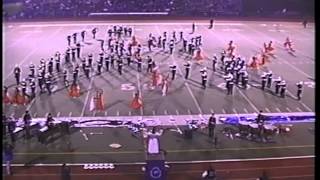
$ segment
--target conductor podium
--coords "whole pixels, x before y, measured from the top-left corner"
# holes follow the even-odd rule
[[[149,135],[148,137],[147,144],[148,145],[146,155],[146,165],[145,176],[145,180],[166,180],[165,158],[163,151],[160,151],[160,142],[158,137],[153,135]]]

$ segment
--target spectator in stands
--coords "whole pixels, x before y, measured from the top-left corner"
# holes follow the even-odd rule
[[[71,180],[71,174],[70,176],[71,170],[69,166],[68,166],[64,163],[61,168],[61,180]]]
[[[216,180],[216,173],[215,169],[211,168],[213,167],[211,166],[207,169],[209,170],[204,171],[202,175],[202,179],[207,180]]]

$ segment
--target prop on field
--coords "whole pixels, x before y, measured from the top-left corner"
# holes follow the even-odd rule
[[[117,149],[123,147],[119,144],[117,143],[113,143],[108,146],[115,149]]]

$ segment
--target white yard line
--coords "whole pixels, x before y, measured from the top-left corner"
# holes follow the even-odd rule
[[[176,114],[179,115],[179,112],[176,108]]]
[[[88,102],[91,88],[92,88],[93,80],[95,76],[93,76],[92,78],[91,76],[90,83],[88,89],[88,91],[85,99],[81,113],[81,115],[79,116],[83,117],[85,112],[86,106]]]
[[[132,114],[131,110],[130,112],[129,110],[128,115],[131,116]]]
[[[72,117],[72,112],[70,112],[69,115],[69,117]]]
[[[141,85],[140,81],[140,77],[139,72],[137,72],[136,77],[137,77],[138,89],[139,90],[141,99],[143,98],[142,93]],[[143,107],[144,106],[140,107],[140,113],[142,117],[143,115]]]
[[[58,112],[56,116],[57,117],[59,117],[61,113],[62,112]]]
[[[164,114],[167,115],[168,115],[168,114],[167,110],[164,110]]]
[[[247,109],[245,108],[244,107],[244,112],[247,113],[249,113]]]
[[[191,90],[190,86],[189,86],[188,82],[184,81],[184,83],[187,89],[195,104],[200,114],[203,114],[202,110],[199,104],[192,91]],[[176,64],[178,72],[179,72],[182,77],[184,77],[184,76],[180,67],[178,64],[179,63],[176,63],[174,56],[174,54],[171,55],[171,60],[172,60],[174,64]],[[157,24],[156,26],[155,26],[159,35],[161,34],[160,30]]]
[[[258,108],[257,108],[251,100],[245,95],[244,95],[242,91],[238,88],[239,91],[238,92],[242,95],[245,100],[246,98],[246,100],[250,105],[256,112],[259,112]]]
[[[289,66],[297,71],[308,78],[312,78],[312,76],[304,72],[290,63],[286,60],[284,59],[286,58],[280,58],[284,63],[289,65]],[[239,35],[240,36],[247,40],[247,42],[251,42],[249,43],[254,44],[258,47],[260,47],[258,43],[238,33]],[[249,26],[246,26],[250,29],[266,37],[273,39],[272,37],[266,34],[260,32]]]
[[[238,113],[234,107],[233,109],[232,109],[235,114],[239,114]]]
[[[275,108],[277,111],[281,113],[280,109],[279,108]]]
[[[35,53],[37,51],[41,49],[39,48],[34,48],[33,50],[28,53],[28,55],[26,55],[18,65],[19,66],[20,66],[29,59],[29,57]],[[44,39],[51,39],[63,29],[61,27],[49,36],[46,36],[48,37]],[[8,76],[4,78],[3,81],[4,83],[12,74],[13,76],[13,70],[7,75]]]
[[[288,112],[292,112],[287,106],[286,109]]]
[[[302,111],[299,107],[295,108],[300,112],[302,112]]]
[[[226,112],[224,108],[222,108],[223,115],[224,114],[226,114]]]
[[[301,105],[305,107],[308,111],[313,112],[313,110],[301,101],[298,101]],[[287,92],[291,97],[295,97],[288,89]]]
[[[108,115],[108,111],[105,111],[104,115],[107,116]]]
[[[89,26],[98,26],[113,25],[116,23],[112,22],[94,23],[86,22],[88,23],[61,23],[43,24],[34,24],[30,25],[30,24],[19,25],[20,28],[41,27],[71,27],[88,25]],[[168,25],[172,26],[179,25],[187,25],[191,27],[192,23],[190,22],[175,22],[177,23],[171,22],[153,22],[147,23],[149,22],[143,23],[125,22],[121,22],[121,25],[132,25],[136,26],[155,25]],[[245,24],[241,23],[224,23],[220,22],[222,23],[215,23],[215,26],[242,26]],[[197,23],[196,21],[196,26],[199,25],[207,25],[210,23]]]
[[[272,112],[268,109],[270,108],[265,107],[267,108],[265,108],[266,112]]]
[[[119,110],[117,110],[117,116],[121,115],[120,114]]]

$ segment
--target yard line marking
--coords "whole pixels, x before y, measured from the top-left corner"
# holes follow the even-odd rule
[[[104,115],[105,113],[105,117],[106,115],[107,117],[108,111],[105,111]]]
[[[313,110],[305,104],[303,103],[304,102],[298,101],[301,105],[305,107],[308,111],[313,112]],[[287,92],[291,97],[295,97],[288,89]]]
[[[140,76],[138,71],[136,77],[137,77],[138,87],[140,93],[141,99],[142,97],[142,93],[140,81]],[[140,113],[142,117],[143,115],[143,108],[141,105],[140,109]]]
[[[304,75],[308,78],[312,78],[312,76],[308,74],[307,74],[301,70],[297,68],[288,62],[287,60],[283,59],[281,60],[285,61],[286,65],[287,64],[294,69]]]
[[[245,96],[239,88],[235,87],[238,89],[239,89],[239,91],[243,98],[245,98],[249,103],[252,108],[257,112],[259,112],[258,108],[251,102],[249,98],[246,97],[246,94]],[[220,41],[222,44],[223,42],[223,40],[218,36],[216,36],[219,42]],[[213,35],[216,35],[211,31],[210,31],[205,28],[204,29],[208,31]],[[240,35],[240,33],[237,33],[236,31],[236,33]]]
[[[244,109],[245,113],[249,113],[247,109],[245,107]]]
[[[275,109],[279,112],[281,112],[279,108],[277,108]]]
[[[70,118],[72,116],[72,112],[70,112],[69,115]]]
[[[103,22],[91,23],[87,23],[83,22],[85,23],[64,23],[40,24],[35,24],[31,25],[27,24],[23,25],[19,25],[19,27],[23,28],[36,27],[60,27],[85,26],[85,25],[90,26],[99,26],[112,25],[115,23],[113,22]],[[136,26],[153,25],[186,25],[190,26],[190,22],[184,23],[162,22],[156,22],[158,23],[150,22],[141,23],[125,22],[120,23],[123,25],[132,25]],[[231,26],[242,26],[245,24],[241,23],[230,23],[224,22],[226,23],[215,23],[215,25],[222,26],[226,25]],[[202,23],[197,23],[197,25],[208,25],[208,23],[204,23],[200,22]]]
[[[298,106],[296,109],[301,112],[302,112],[302,111]]]
[[[270,112],[270,111],[267,107],[264,109],[268,112]]]
[[[155,116],[155,112],[156,111],[152,110],[153,115]]]
[[[59,117],[61,113],[59,111],[57,114],[57,117]]]
[[[176,108],[176,114],[179,115],[179,112]]]
[[[188,109],[188,114],[191,115],[192,114],[190,109]]]
[[[194,102],[197,107],[200,114],[204,114],[202,112],[202,110],[199,104],[192,91],[191,90],[190,86],[189,86],[188,82],[184,81],[184,83],[186,87]],[[179,63],[176,63],[174,56],[174,54],[172,54],[170,59],[172,60],[174,64],[176,64],[178,70],[181,76],[184,77],[184,76],[181,69],[178,64]],[[156,26],[155,26],[159,35],[161,34],[160,30],[157,24]]]
[[[238,113],[234,107],[233,109],[232,109],[235,114],[239,114]]]
[[[32,100],[28,105],[26,109],[26,110],[30,110],[30,109],[34,103],[36,98],[33,98]]]
[[[164,114],[167,115],[168,115],[168,114],[167,110],[164,110]]]
[[[15,113],[13,112],[10,117],[14,117]]]
[[[117,110],[117,116],[121,115],[120,114],[119,110]]]
[[[33,116],[33,117],[37,117],[37,112],[35,112]]]
[[[128,115],[131,116],[132,112],[130,111],[129,110]]]
[[[226,112],[224,108],[222,110],[223,114],[226,114]]]
[[[259,112],[258,108],[253,104],[253,101],[252,103],[250,99],[245,96],[247,95],[244,95],[242,91],[239,89],[240,94],[242,95],[244,99],[246,99],[252,108],[257,112]]]
[[[211,107],[210,112],[213,113],[214,113],[214,111]]]
[[[287,112],[293,112],[287,107],[285,108],[289,111]]]
[[[97,116],[96,115],[96,110],[94,110],[93,113],[93,117]]]
[[[23,36],[17,40],[13,42],[13,43],[8,46],[5,46],[5,50],[4,53],[5,55],[7,51],[13,47],[17,45],[15,44],[17,44],[24,40],[30,36],[31,36],[31,33],[27,34],[23,34],[25,35]]]
[[[85,112],[86,106],[88,102],[90,93],[90,91],[92,87],[93,80],[95,76],[90,79],[90,84],[89,85],[87,94],[85,99],[81,113],[81,115],[79,116],[83,117]]]
[[[40,49],[38,48],[36,48],[32,50],[28,55],[24,57],[22,61],[17,65],[20,66],[25,62],[25,61],[29,59],[29,57],[33,54],[38,50]],[[63,29],[61,27],[52,34],[48,37],[45,39],[50,39],[52,38]],[[14,72],[12,70],[11,73],[8,74],[7,77],[4,78],[3,82],[4,82],[12,75],[13,75]]]
[[[279,58],[286,64],[287,64],[294,69],[300,73],[304,75],[308,78],[312,78],[312,77],[301,70],[297,68],[293,65],[288,62],[288,61],[283,58]],[[252,44],[255,44],[258,48],[259,46],[260,45],[256,42],[244,36],[239,33],[237,33]],[[245,26],[248,27],[250,29],[251,29],[256,32],[258,32],[258,33],[263,35],[264,36],[271,38],[269,35],[262,33],[258,31],[253,28],[250,28],[250,26]]]

